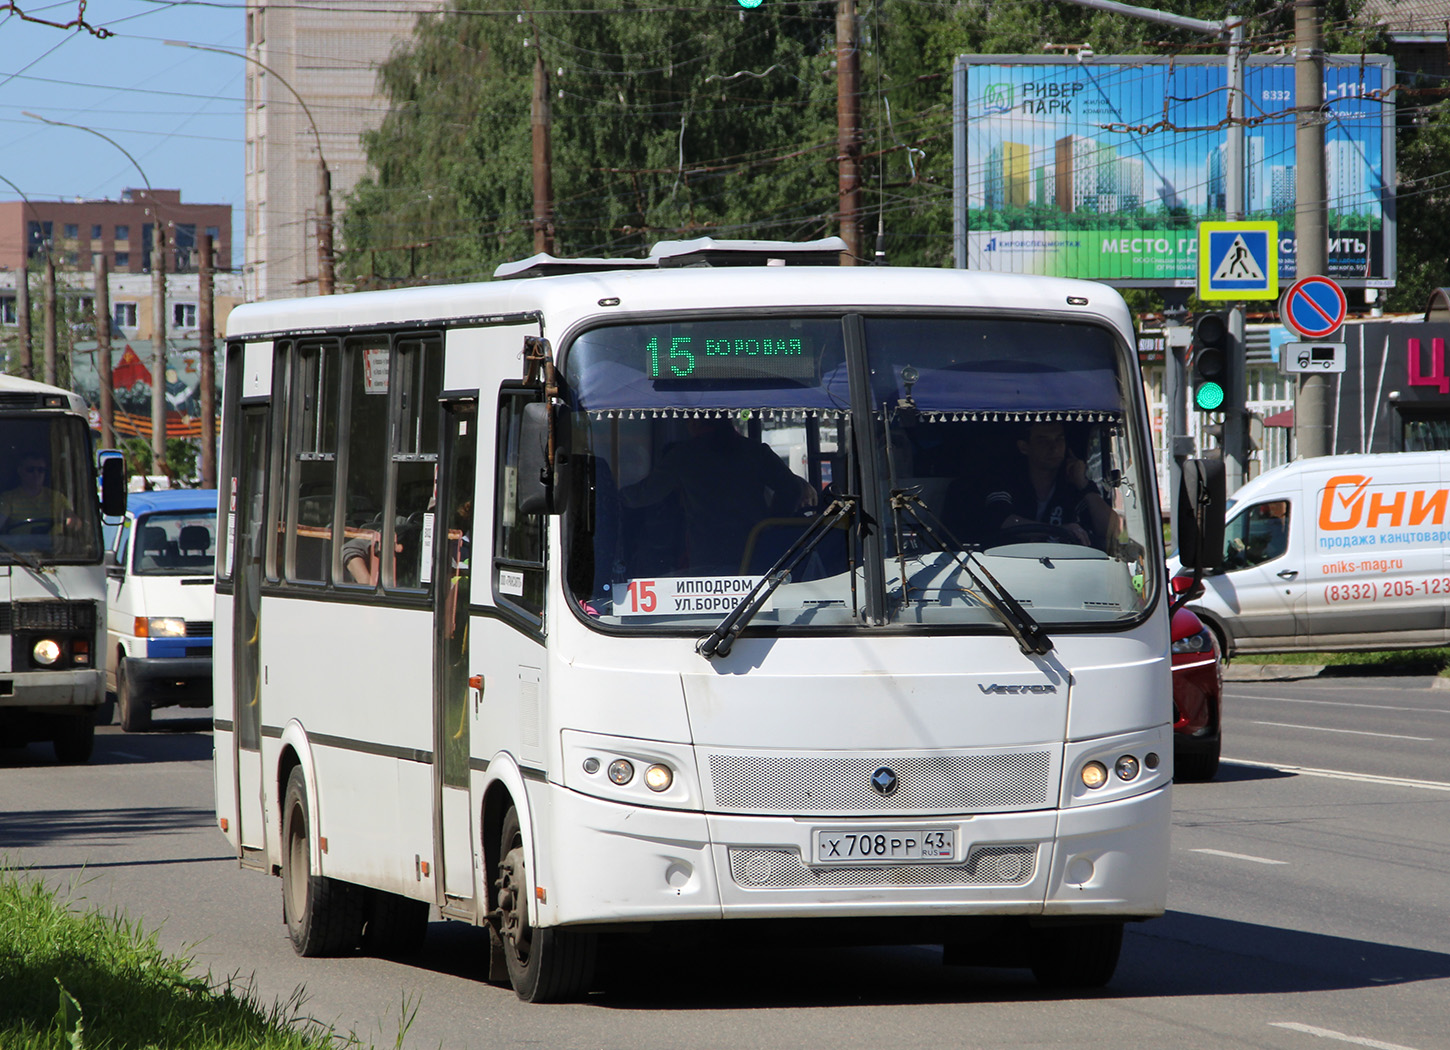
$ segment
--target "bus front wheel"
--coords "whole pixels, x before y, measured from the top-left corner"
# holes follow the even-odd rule
[[[120,657],[117,664],[116,679],[117,704],[120,714],[120,720],[123,731],[128,733],[148,731],[151,727],[151,709],[149,701],[145,696],[136,696],[127,671],[127,659]]]
[[[1030,967],[1039,984],[1050,989],[1090,989],[1105,986],[1114,974],[1120,953],[1123,935],[1123,923],[1109,921],[1069,925],[1035,927],[1030,929],[1028,946]]]
[[[364,894],[361,887],[311,873],[310,820],[305,778],[300,767],[295,767],[288,778],[283,815],[283,843],[282,868],[284,915],[294,950],[303,957],[332,956],[347,953],[358,946],[364,926]]]
[[[527,915],[530,884],[526,854],[517,812],[512,806],[505,813],[501,826],[497,868],[494,874],[496,909],[493,915],[502,946],[509,979],[520,999],[530,1002],[559,1002],[578,998],[590,990],[596,951],[596,935],[578,929],[533,927]]]

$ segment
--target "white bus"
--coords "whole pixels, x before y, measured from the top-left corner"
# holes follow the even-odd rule
[[[1129,313],[1114,290],[1084,282],[925,269],[652,265],[524,278],[570,265],[542,258],[510,280],[243,305],[229,316],[216,618],[215,770],[218,820],[242,865],[281,875],[286,923],[298,953],[403,952],[420,945],[430,911],[490,928],[493,975],[533,1002],[585,993],[605,936],[675,923],[734,930],[787,919],[801,935],[946,945],[948,961],[1030,966],[1047,986],[1096,986],[1112,976],[1125,924],[1165,909],[1173,748],[1165,565],[1148,423]],[[1012,516],[1002,506],[1038,468],[1028,452],[1038,437],[1056,448],[1057,509],[1022,496]]]
[[[84,401],[70,390],[0,374],[0,746],[50,740],[61,763],[83,763],[91,757],[97,711],[104,702],[105,576],[98,491],[103,491],[107,515],[124,511],[124,468],[119,456],[103,460],[105,481],[98,487],[95,448]]]

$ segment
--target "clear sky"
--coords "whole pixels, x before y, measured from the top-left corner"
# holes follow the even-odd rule
[[[0,200],[21,199],[6,179],[32,200],[115,199],[127,188],[146,186],[137,169],[121,150],[86,131],[48,125],[24,115],[27,111],[52,120],[82,125],[111,138],[133,156],[154,188],[180,189],[184,203],[221,203],[233,206],[233,266],[240,266],[244,211],[244,59],[164,45],[163,40],[179,40],[241,52],[245,41],[244,0],[89,0],[83,11],[86,25],[115,34],[102,40],[86,28],[63,28],[30,20],[66,25],[82,16],[79,0],[14,0],[20,14],[0,10]]]

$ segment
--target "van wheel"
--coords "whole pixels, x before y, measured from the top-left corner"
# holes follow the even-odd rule
[[[578,998],[590,990],[596,953],[597,937],[592,933],[569,928],[531,926],[527,915],[531,883],[527,872],[527,859],[516,809],[510,806],[503,819],[494,882],[497,909],[491,915],[500,937],[510,982],[519,998],[529,1002],[560,1002]]]
[[[61,717],[55,728],[52,741],[58,761],[63,764],[84,764],[91,758],[94,746],[95,718],[93,711],[87,709],[79,714]]]
[[[282,870],[284,917],[294,949],[302,957],[342,955],[358,946],[363,930],[364,891],[361,887],[311,873],[310,821],[304,776],[300,767],[295,767],[288,778],[283,815]]]
[[[1115,972],[1122,944],[1123,922],[1101,922],[1076,925],[1050,926],[1029,928],[1029,964],[1039,984],[1049,989],[1092,989],[1106,985]]]
[[[427,934],[429,909],[429,903],[380,890],[369,890],[361,946],[364,953],[389,958],[406,958],[417,954],[421,949]]]
[[[128,662],[125,658],[119,658],[116,673],[116,694],[122,729],[126,732],[141,732],[151,729],[151,709],[145,698],[136,696],[126,673]]]

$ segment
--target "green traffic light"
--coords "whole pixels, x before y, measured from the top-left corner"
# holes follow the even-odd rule
[[[1225,400],[1224,388],[1216,382],[1206,382],[1199,385],[1194,392],[1194,399],[1195,407],[1203,411],[1215,411],[1221,408]]]
[[[739,6],[748,9],[753,9],[759,7],[764,0],[738,0]]]

